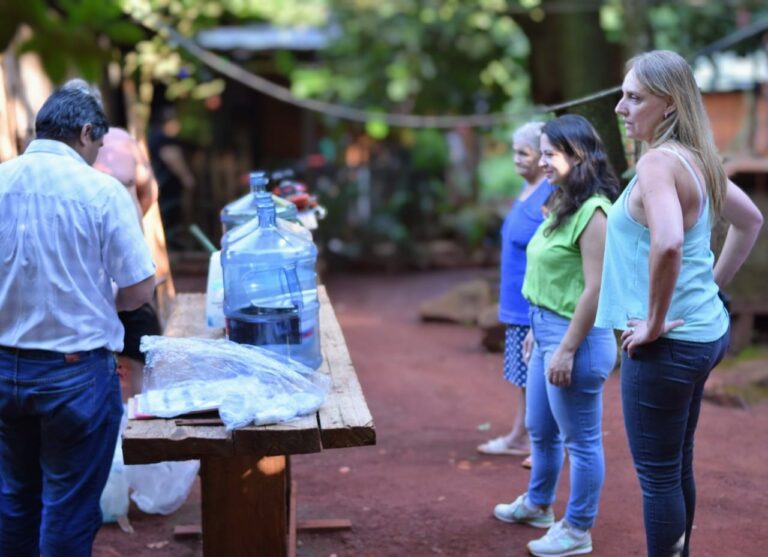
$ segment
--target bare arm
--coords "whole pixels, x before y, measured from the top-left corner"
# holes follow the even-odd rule
[[[135,284],[118,290],[116,298],[116,307],[118,311],[129,311],[137,309],[146,303],[150,302],[153,298],[155,285],[155,277],[152,275],[147,278]]]
[[[606,215],[600,210],[596,210],[592,217],[579,238],[579,246],[582,257],[582,264],[585,286],[575,308],[574,315],[560,344],[550,360],[547,375],[550,382],[557,386],[568,386],[571,381],[571,375],[574,355],[586,336],[594,325],[599,296],[602,273],[606,228]]]
[[[136,191],[138,202],[142,211],[142,215],[147,213],[152,204],[157,201],[158,195],[158,187],[150,163],[143,145],[136,142],[134,146],[136,162]]]
[[[747,195],[737,186],[729,180],[722,215],[729,224],[725,242],[714,268],[715,281],[721,289],[728,285],[746,259],[753,247],[763,223],[763,217],[759,210]]]
[[[673,164],[668,157],[656,152],[649,152],[638,166],[638,183],[650,234],[648,313],[646,321],[650,341],[654,340],[664,332],[665,318],[670,305],[675,285],[680,274],[684,236],[683,209],[676,189]]]
[[[648,312],[645,319],[633,319],[628,322],[629,328],[622,333],[622,350],[626,350],[631,358],[637,346],[652,342],[668,331],[683,324],[684,320],[665,321],[681,268],[684,237],[684,212],[677,190],[674,171],[676,162],[659,151],[649,151],[638,163],[638,185],[650,234]]]
[[[143,216],[141,207],[137,193],[136,185],[131,185],[125,186],[134,204],[136,210],[138,221],[143,230],[142,218]]]
[[[164,145],[157,153],[163,161],[179,179],[185,188],[190,188],[194,187],[195,181],[193,176],[185,160],[182,149],[177,145]]]

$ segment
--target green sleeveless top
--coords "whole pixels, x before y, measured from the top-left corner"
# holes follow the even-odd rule
[[[584,279],[581,252],[578,243],[580,236],[591,219],[595,211],[600,210],[607,215],[611,205],[609,199],[599,194],[591,197],[557,229],[548,234],[544,233],[555,217],[551,215],[542,223],[528,245],[526,273],[522,290],[523,296],[532,304],[543,307],[569,319],[573,317],[576,305],[584,287]]]

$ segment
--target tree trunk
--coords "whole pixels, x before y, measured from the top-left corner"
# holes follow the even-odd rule
[[[582,97],[619,84],[622,80],[621,57],[621,46],[608,42],[600,25],[599,12],[596,8],[573,1],[570,8],[563,2],[544,1],[542,7],[545,17],[537,22],[527,16],[514,15],[516,20],[528,37],[531,47],[529,66],[533,102],[540,104],[556,104]],[[580,113],[591,121],[603,140],[612,163],[618,174],[623,173],[627,166],[617,120],[613,110],[618,98],[615,94],[574,107],[568,108],[567,112]],[[546,11],[552,5],[557,4],[557,10]]]

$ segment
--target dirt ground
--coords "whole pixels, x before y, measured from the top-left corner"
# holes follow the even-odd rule
[[[525,490],[529,473],[520,466],[520,457],[486,457],[475,452],[476,444],[507,431],[513,414],[511,390],[501,376],[501,356],[483,351],[476,328],[418,321],[418,304],[448,290],[451,286],[483,274],[484,270],[459,270],[396,275],[344,275],[327,277],[326,283],[377,428],[377,446],[329,451],[292,458],[293,477],[298,483],[298,518],[351,518],[353,529],[334,533],[299,533],[298,557],[497,556],[526,556],[525,543],[544,532],[499,522],[490,515],[495,503],[510,501]],[[765,510],[768,506],[768,403],[746,409],[728,408],[705,402],[697,437],[696,458],[698,505],[691,554],[697,557],[754,557],[765,554]],[[645,556],[640,493],[628,452],[620,407],[618,373],[614,373],[606,383],[604,428],[607,472],[597,523],[593,531],[594,556]],[[199,490],[197,486],[182,509],[167,517],[146,515],[132,507],[130,517],[136,533],[126,535],[114,525],[105,525],[98,534],[94,555],[98,557],[200,557],[202,542],[173,540],[173,526],[199,522]],[[564,472],[555,506],[556,516],[562,516],[569,480]],[[753,362],[760,367],[768,360]]]

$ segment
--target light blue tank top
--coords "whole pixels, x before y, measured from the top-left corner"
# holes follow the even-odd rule
[[[632,218],[629,212],[628,200],[637,180],[635,176],[610,210],[607,219],[607,232],[601,290],[595,326],[627,330],[627,320],[635,318],[646,319],[648,310],[650,234],[648,228]],[[711,221],[708,196],[701,184],[698,176],[685,158],[675,151],[664,149],[678,157],[695,179],[704,201],[697,221],[684,235],[680,274],[674,289],[666,320],[683,319],[685,323],[665,334],[666,338],[698,342],[711,342],[723,337],[729,325],[729,317],[719,297],[713,271],[714,257],[710,247]]]

